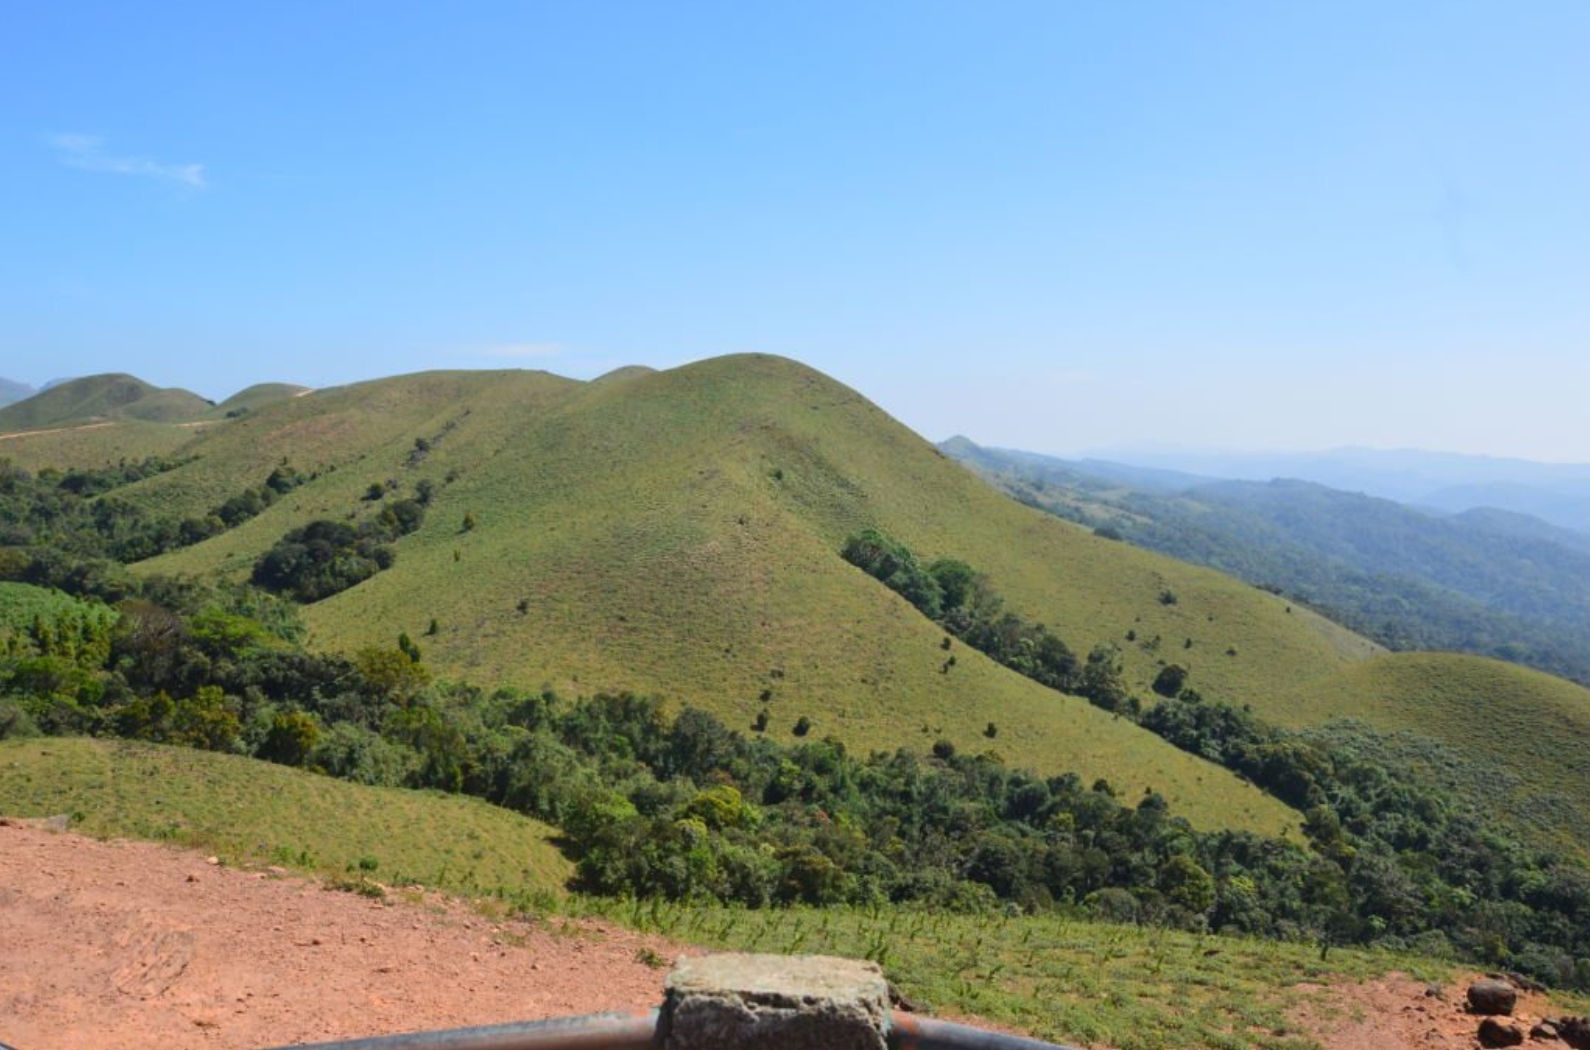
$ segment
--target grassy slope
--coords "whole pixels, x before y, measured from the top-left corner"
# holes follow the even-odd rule
[[[1456,654],[1398,653],[1351,667],[1327,677],[1278,690],[1274,697],[1254,708],[1263,716],[1293,726],[1313,725],[1339,718],[1357,718],[1378,729],[1432,739],[1457,753],[1484,777],[1480,793],[1489,803],[1575,843],[1581,851],[1587,847],[1584,829],[1590,826],[1590,690],[1545,674],[1498,661]]]
[[[197,436],[198,428],[188,425],[165,424],[135,420],[121,420],[68,427],[0,434],[0,459],[9,459],[23,468],[34,471],[52,466],[99,467],[122,461],[177,454]]]
[[[1253,789],[1076,700],[1060,698],[956,646],[956,668],[942,675],[941,631],[835,554],[848,532],[876,523],[931,555],[958,554],[992,573],[1014,607],[1050,622],[1081,650],[1131,629],[1211,646],[1212,675],[1246,697],[1266,688],[1265,662],[1280,661],[1292,672],[1342,666],[1361,643],[1240,584],[1089,536],[995,495],[852,391],[781,358],[743,357],[581,385],[531,373],[428,375],[321,392],[268,408],[206,436],[196,463],[125,491],[159,505],[211,505],[288,455],[299,468],[339,465],[240,530],[149,564],[148,569],[240,573],[283,531],[307,518],[371,512],[359,497],[374,479],[445,481],[421,532],[400,541],[395,569],[308,610],[317,643],[335,649],[387,643],[406,630],[444,674],[577,692],[633,687],[706,707],[744,727],[770,689],[772,729],[784,735],[802,714],[858,748],[928,745],[942,736],[965,748],[994,747],[1017,765],[1106,777],[1133,795],[1153,786],[1199,823],[1277,828],[1293,818]],[[1131,647],[1132,675],[1145,684],[1156,670],[1157,655]],[[416,436],[437,439],[419,467],[405,466]],[[1176,607],[1156,600],[1167,584],[1183,595]],[[440,634],[421,637],[433,617]],[[479,527],[461,531],[466,512]]]
[[[102,837],[120,836],[164,840],[215,852],[231,863],[280,864],[338,875],[368,858],[377,862],[372,877],[387,884],[416,882],[457,892],[559,892],[573,869],[552,844],[553,828],[517,814],[464,797],[361,786],[242,757],[128,742],[63,738],[0,741],[0,813],[28,818],[71,813],[76,829]]]

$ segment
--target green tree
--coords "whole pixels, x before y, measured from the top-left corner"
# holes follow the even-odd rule
[[[319,739],[319,727],[313,716],[298,710],[278,711],[273,717],[270,728],[258,752],[257,756],[283,765],[302,766]]]

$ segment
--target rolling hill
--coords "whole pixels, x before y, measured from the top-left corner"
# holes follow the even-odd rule
[[[220,418],[232,418],[276,402],[300,396],[308,392],[309,388],[293,384],[281,383],[259,383],[251,386],[226,399],[212,410],[211,415]]]
[[[127,419],[169,423],[194,419],[208,412],[212,406],[197,394],[174,388],[158,388],[126,374],[104,374],[66,381],[0,409],[0,433],[82,425],[116,419]]]
[[[1321,619],[1227,578],[1106,542],[1003,499],[853,392],[789,360],[741,356],[588,384],[530,372],[424,374],[314,392],[205,430],[182,450],[193,462],[117,492],[119,497],[183,513],[198,513],[262,478],[283,460],[319,476],[238,529],[143,565],[140,571],[246,575],[254,560],[288,529],[314,518],[373,514],[368,488],[391,478],[402,492],[427,479],[437,490],[422,529],[398,542],[394,568],[306,610],[317,645],[338,650],[392,642],[401,630],[420,641],[427,661],[448,676],[582,693],[628,688],[703,706],[744,727],[766,706],[773,729],[785,734],[800,717],[864,750],[951,740],[964,748],[995,747],[1014,764],[1111,778],[1135,793],[1154,786],[1196,820],[1277,827],[1293,818],[1249,787],[1077,699],[1060,697],[968,651],[944,674],[943,632],[837,554],[847,534],[870,525],[890,530],[929,556],[956,555],[987,571],[1013,607],[1052,626],[1078,651],[1134,633],[1170,646],[1194,636],[1223,655],[1221,677],[1235,696],[1264,692],[1271,663],[1323,671],[1373,653],[1374,647]],[[1146,647],[1127,646],[1128,673],[1145,693],[1161,657]]]
[[[861,750],[951,742],[964,749],[996,748],[1012,765],[1106,777],[1127,793],[1154,787],[1198,824],[1277,830],[1297,816],[1224,771],[1172,749],[1130,722],[1037,686],[956,643],[946,667],[943,631],[837,553],[850,533],[876,526],[928,558],[960,557],[984,573],[1012,611],[1050,626],[1079,654],[1101,643],[1120,645],[1129,686],[1142,697],[1165,663],[1189,666],[1198,690],[1282,720],[1301,691],[1379,663],[1381,648],[1294,603],[1223,575],[1114,542],[1003,497],[853,391],[790,360],[746,354],[659,372],[628,370],[587,384],[536,372],[430,373],[374,381],[285,399],[186,435],[183,465],[115,492],[158,513],[202,514],[286,462],[313,478],[237,528],[136,567],[139,571],[246,577],[256,559],[288,530],[317,518],[359,521],[426,481],[434,492],[422,527],[395,543],[396,564],[356,587],[306,608],[315,646],[331,650],[390,644],[405,631],[442,676],[583,694],[628,688],[707,708],[742,728],[765,709],[771,732],[787,738],[799,717]],[[1542,678],[1511,692],[1514,704],[1547,710]],[[1308,708],[1324,720],[1357,713],[1352,694]],[[1566,740],[1590,742],[1590,718],[1573,717]],[[1416,708],[1420,682],[1397,679]]]

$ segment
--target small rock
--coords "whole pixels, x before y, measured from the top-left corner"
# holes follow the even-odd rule
[[[1425,997],[1430,998],[1440,999],[1444,998],[1444,988],[1438,983],[1431,983],[1426,985],[1423,993]]]
[[[1576,1050],[1590,1050],[1590,1018],[1584,1017],[1572,1017],[1564,1019],[1560,1024],[1559,1029],[1561,1038]]]
[[[186,880],[189,883],[196,883],[200,880],[197,875],[191,873],[187,875]]]
[[[1481,1045],[1489,1050],[1520,1045],[1524,1040],[1524,1034],[1517,1025],[1504,1023],[1493,1017],[1487,1017],[1479,1024],[1478,1037]]]
[[[1513,971],[1505,971],[1501,976],[1515,987],[1521,991],[1535,993],[1543,993],[1547,990],[1545,985],[1520,973]]]
[[[215,866],[220,864],[220,859],[216,856],[210,856],[206,858],[206,862],[208,865]]]
[[[1538,1022],[1530,1028],[1529,1037],[1533,1040],[1557,1040],[1561,1037],[1557,1025],[1548,1019]]]
[[[1491,1016],[1506,1016],[1511,1014],[1516,1004],[1517,990],[1510,984],[1505,981],[1494,979],[1485,979],[1474,983],[1468,989],[1467,998],[1470,1009],[1473,1013]]]

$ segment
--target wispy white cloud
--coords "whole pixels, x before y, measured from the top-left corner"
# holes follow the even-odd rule
[[[106,150],[103,140],[94,136],[72,133],[58,133],[46,139],[65,165],[84,170],[147,178],[165,182],[172,182],[197,189],[206,188],[203,164],[166,164],[144,156],[117,154]]]
[[[567,348],[561,344],[553,343],[511,343],[491,345],[473,348],[469,351],[470,355],[496,358],[517,359],[553,357],[565,353]]]

